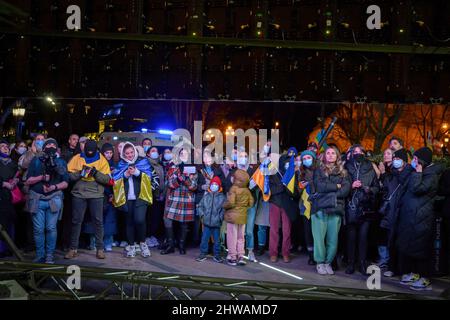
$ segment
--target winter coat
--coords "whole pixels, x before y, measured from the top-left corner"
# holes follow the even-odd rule
[[[0,159],[0,223],[5,227],[10,225],[14,216],[14,207],[12,201],[11,191],[3,187],[3,182],[8,182],[15,177],[18,170],[17,164],[9,158],[5,159]]]
[[[181,222],[190,222],[194,221],[195,213],[195,195],[197,187],[197,174],[194,175],[192,179],[181,172],[179,166],[172,164],[167,173],[166,179],[168,186],[166,197],[164,218]]]
[[[443,168],[437,164],[432,164],[425,168],[422,173],[412,172],[407,183],[406,191],[401,200],[401,206],[399,214],[396,245],[399,252],[404,255],[417,259],[427,259],[431,253],[433,234],[433,228],[435,220],[434,208],[433,207],[438,188],[439,176]]]
[[[442,175],[440,179],[439,188],[439,195],[445,197],[444,201],[443,202],[443,207],[441,212],[443,217],[450,218],[450,169],[449,167]]]
[[[380,187],[378,178],[371,162],[367,160],[364,160],[360,163],[350,160],[345,165],[352,183],[358,180],[362,182],[362,187],[354,189],[352,187],[346,208],[346,214],[345,218],[347,224],[358,224],[368,220],[374,218],[377,205],[375,201]]]
[[[247,210],[254,205],[254,200],[252,195],[249,189],[248,190],[249,177],[248,173],[242,170],[236,170],[234,173],[234,182],[232,186],[227,195],[227,198],[223,206],[226,210],[224,218],[229,223],[243,225],[247,223]]]
[[[223,205],[226,199],[225,195],[221,192],[206,192],[197,206],[197,213],[202,220],[204,225],[213,228],[221,228],[224,217],[224,211]]]
[[[336,169],[328,175],[324,171],[323,169],[319,168],[314,171],[313,179],[314,181],[314,187],[316,194],[325,194],[334,193],[336,197],[336,205],[332,208],[320,209],[323,213],[328,214],[332,214],[345,215],[345,202],[346,198],[350,192],[351,184],[350,179],[348,173],[344,176],[338,173]],[[319,211],[317,208],[317,200],[313,200],[312,211],[313,215]],[[337,186],[339,183],[341,186],[340,190]]]
[[[380,211],[381,218],[380,227],[393,231],[397,223],[399,209],[400,207],[400,200],[405,192],[408,179],[413,170],[411,166],[407,165],[401,172],[393,168],[389,173],[387,171],[382,177],[382,185],[381,192],[382,198],[380,208],[383,212]]]
[[[201,165],[197,167],[198,177],[198,187],[196,193],[196,203],[199,204],[203,196],[208,189],[210,180],[215,176],[219,177],[223,186],[223,183],[224,185],[225,179],[223,172],[219,166],[213,165],[211,167],[212,171],[212,175],[208,177],[208,175],[205,168],[205,165]]]

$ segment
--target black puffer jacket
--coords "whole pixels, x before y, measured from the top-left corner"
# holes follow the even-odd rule
[[[346,168],[349,174],[352,185],[354,181],[360,180],[362,184],[362,188],[351,189],[350,194],[346,208],[346,223],[348,224],[361,223],[371,218],[376,209],[376,202],[375,200],[380,187],[378,178],[371,162],[365,159],[363,161],[359,162],[351,160],[346,163]]]
[[[399,200],[401,199],[405,191],[407,186],[406,184],[410,175],[414,170],[410,165],[407,165],[401,172],[393,168],[390,172],[383,175],[382,178],[382,187],[381,191],[382,195],[381,205],[380,208],[384,206],[385,208],[381,214],[380,227],[393,231],[397,223],[398,216],[400,204]]]
[[[442,174],[439,185],[439,195],[445,197],[442,210],[441,213],[443,217],[450,218],[450,168],[449,168]]]
[[[423,173],[412,172],[408,180],[405,194],[400,201],[401,205],[398,222],[396,246],[399,252],[407,256],[418,259],[427,259],[431,253],[433,230],[435,215],[433,207],[438,188],[439,176],[443,169],[441,165],[433,164],[423,169]]]
[[[351,184],[350,179],[348,173],[344,177],[339,174],[335,169],[329,176],[320,167],[314,171],[314,190],[318,193],[336,193],[337,201],[337,207],[323,210],[324,213],[329,214],[335,214],[344,215],[345,211],[345,200],[350,192]],[[342,186],[339,190],[337,186],[339,184]],[[314,211],[314,205],[313,208]]]

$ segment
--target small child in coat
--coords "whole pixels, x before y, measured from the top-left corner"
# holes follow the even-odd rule
[[[248,187],[250,177],[246,171],[238,169],[235,172],[232,178],[233,180],[233,184],[227,195],[227,199],[223,205],[226,210],[224,218],[227,223],[227,242],[228,252],[227,263],[233,266],[246,264],[244,259],[245,249],[245,230],[247,218],[247,210],[254,205],[254,199]]]
[[[197,212],[203,224],[203,232],[200,247],[200,255],[196,260],[200,262],[205,261],[208,253],[208,246],[210,237],[213,236],[214,245],[213,250],[214,256],[213,261],[220,263],[224,262],[220,255],[220,242],[219,238],[220,234],[220,230],[224,217],[224,210],[223,205],[226,199],[226,198],[222,191],[221,181],[219,177],[214,176],[207,191],[200,202],[197,206]]]

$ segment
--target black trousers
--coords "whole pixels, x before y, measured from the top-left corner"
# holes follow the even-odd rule
[[[314,242],[312,232],[311,219],[307,219],[305,216],[302,216],[303,224],[303,231],[307,248],[308,251],[311,252],[313,251],[313,246]]]
[[[359,261],[364,261],[367,259],[368,241],[368,235],[370,224],[367,220],[360,224],[351,224],[347,225],[346,231],[347,235],[347,259],[349,264],[355,263],[356,259],[356,248],[358,248],[358,257]]]
[[[127,204],[128,210],[125,214],[126,218],[126,228],[127,240],[130,245],[137,243],[145,242],[146,224],[147,205],[144,205],[136,207],[136,200],[129,200]]]
[[[398,257],[399,270],[400,274],[407,274],[412,272],[418,274],[422,277],[431,277],[431,259],[416,259],[403,254],[399,252]]]
[[[147,235],[151,237],[152,236],[158,238],[162,236],[164,229],[164,225],[163,218],[165,201],[154,201],[152,205],[148,207],[147,214]]]

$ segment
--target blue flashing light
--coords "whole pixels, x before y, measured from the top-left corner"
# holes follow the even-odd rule
[[[144,128],[142,128],[141,131],[143,133],[148,133],[148,129]]]
[[[162,135],[173,135],[173,131],[167,130],[158,130],[158,133]]]

